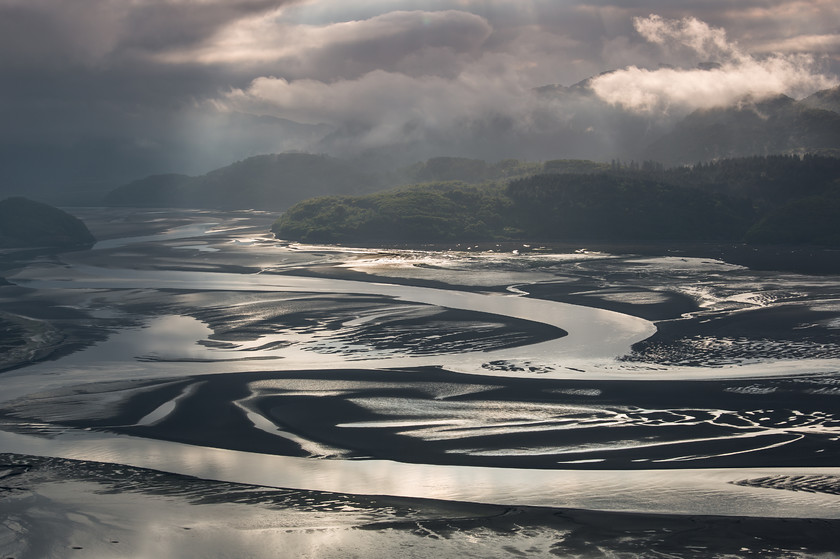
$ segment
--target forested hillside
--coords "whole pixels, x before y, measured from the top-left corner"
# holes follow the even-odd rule
[[[323,242],[365,242],[465,240],[721,240],[780,243],[840,244],[838,229],[840,222],[840,160],[827,157],[772,156],[743,158],[669,169],[650,163],[624,165],[615,162],[608,172],[540,174],[499,183],[472,185],[455,182],[424,184],[361,197],[321,197],[297,204],[279,218],[272,229],[279,238]]]

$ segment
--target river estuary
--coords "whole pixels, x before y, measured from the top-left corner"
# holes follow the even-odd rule
[[[40,351],[49,357],[0,374],[0,446],[3,452],[145,468],[210,480],[267,487],[477,503],[639,513],[774,518],[840,519],[840,285],[836,277],[760,271],[674,252],[652,256],[522,245],[518,248],[462,246],[389,250],[306,246],[279,242],[266,233],[271,216],[249,213],[90,210],[78,211],[101,241],[91,250],[26,261],[7,273],[0,311],[25,325],[32,355]]]

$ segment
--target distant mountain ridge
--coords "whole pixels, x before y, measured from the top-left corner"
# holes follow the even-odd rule
[[[736,106],[695,111],[675,126],[673,130],[652,143],[642,153],[642,158],[673,164],[684,164],[728,158],[762,155],[806,153],[840,154],[840,113],[832,109],[840,99],[836,89],[816,93],[800,102],[783,95],[759,100],[745,99]]]
[[[578,107],[554,134],[545,135],[544,149],[554,145],[558,156],[566,155],[573,143],[576,150],[609,153],[610,146],[636,145],[634,160],[677,166],[742,157],[783,154],[840,156],[840,87],[819,91],[799,101],[783,95],[760,99],[746,98],[732,106],[695,111],[670,128],[653,126],[646,118],[600,100],[591,90],[592,77],[570,86],[549,85],[534,89],[533,94],[557,100],[559,107]],[[606,171],[605,164],[581,158],[549,159],[543,163],[509,158],[488,163],[481,159],[451,156],[433,157],[423,162],[401,167],[395,164],[389,167],[387,153],[382,151],[379,157],[361,157],[351,160],[304,153],[288,153],[254,156],[199,176],[176,174],[153,175],[137,180],[111,191],[105,198],[105,205],[128,206],[282,210],[308,198],[331,195],[361,195],[400,185],[455,180],[471,183],[486,181],[504,181],[533,174],[595,172]],[[514,135],[504,141],[517,143]]]
[[[471,183],[505,180],[540,173],[593,173],[607,170],[609,165],[586,160],[552,160],[544,162],[525,162],[509,158],[492,164],[483,160],[458,157],[437,157],[391,172],[366,171],[361,164],[321,155],[288,153],[251,157],[197,177],[180,174],[153,175],[133,181],[110,192],[103,201],[110,206],[161,207],[194,207],[198,208],[282,210],[308,198],[329,195],[357,195],[379,191],[396,185],[455,180]]]
[[[798,101],[785,95],[762,98],[746,97],[730,106],[696,110],[669,128],[656,124],[651,120],[621,109],[600,99],[591,88],[592,77],[569,86],[547,85],[532,90],[536,95],[556,100],[563,107],[573,107],[568,125],[580,135],[582,141],[592,142],[593,134],[601,134],[602,149],[609,149],[609,139],[616,139],[616,145],[628,145],[634,141],[638,147],[631,157],[641,160],[652,160],[668,165],[683,165],[728,158],[761,155],[818,153],[826,155],[840,155],[840,86],[816,92]],[[612,123],[612,128],[603,128],[602,120]],[[704,70],[712,66],[700,65]]]
[[[575,160],[653,160],[668,166],[755,155],[816,153],[840,156],[840,86],[822,90],[798,101],[785,96],[742,100],[729,106],[696,111],[682,118],[660,112],[652,114],[609,103],[597,96],[592,86],[598,75],[571,85],[549,84],[520,93],[511,105],[525,107],[520,111],[475,111],[452,122],[435,123],[438,118],[412,120],[411,126],[391,129],[384,137],[363,126],[335,126],[328,124],[305,124],[275,117],[231,112],[205,122],[192,113],[177,140],[115,136],[85,137],[75,143],[19,138],[0,145],[0,192],[3,196],[24,195],[62,206],[99,204],[106,195],[108,204],[154,206],[282,209],[299,200],[298,190],[311,195],[358,194],[404,183],[392,173],[421,161],[442,156],[498,162],[513,159],[521,161]],[[241,159],[236,172],[196,174]],[[458,177],[442,178],[432,169],[423,180],[451,180]],[[193,176],[157,174],[171,169]],[[698,70],[714,70],[713,64],[699,64]],[[118,185],[125,185],[118,193],[104,194]],[[497,170],[485,168],[484,173],[491,177]],[[232,185],[221,186],[221,180],[234,180]],[[251,156],[260,153],[281,153],[276,155]],[[125,184],[143,176],[138,184]],[[297,150],[326,154],[315,156]]]
[[[195,207],[221,209],[256,209],[273,210],[283,209],[307,198],[330,194],[360,194],[381,188],[381,177],[367,172],[352,163],[328,156],[299,153],[279,154],[254,156],[196,177],[177,174],[154,175],[137,180],[111,191],[104,200],[106,205],[148,207]]]
[[[840,85],[834,88],[818,91],[801,101],[804,106],[815,109],[820,109],[840,113]]]

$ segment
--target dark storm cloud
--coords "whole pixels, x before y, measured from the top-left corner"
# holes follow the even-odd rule
[[[316,26],[289,23],[270,13],[261,17],[245,18],[200,44],[184,49],[175,49],[159,57],[161,63],[182,64],[198,63],[210,66],[245,65],[258,72],[275,71],[290,79],[318,79],[324,81],[354,78],[375,70],[396,71],[410,75],[427,74],[450,74],[459,70],[459,59],[465,55],[478,54],[492,29],[484,19],[473,14],[458,11],[426,12],[417,11],[405,12],[392,12],[367,19]]]
[[[83,64],[101,67],[122,62],[132,54],[165,50],[177,45],[186,45],[202,40],[230,22],[253,13],[259,13],[286,3],[281,0],[171,0],[167,1],[79,0],[68,2],[58,0],[5,0],[0,3],[0,45],[5,55],[2,60],[4,65],[41,63],[47,65],[58,62]]]
[[[707,108],[736,102],[748,95],[758,98],[785,93],[797,97],[837,84],[836,78],[822,74],[815,59],[807,55],[778,53],[764,58],[751,55],[720,27],[714,27],[692,16],[674,20],[655,15],[631,18],[632,34],[607,40],[605,46],[623,38],[621,56],[642,61],[592,80],[590,97],[560,98],[534,95],[533,88],[555,78],[568,63],[567,57],[585,43],[552,30],[550,17],[540,26],[521,16],[518,26],[507,25],[508,37],[493,37],[500,32],[482,18],[492,30],[481,44],[481,36],[462,53],[453,51],[448,58],[456,70],[446,74],[414,74],[395,64],[347,78],[334,75],[329,80],[316,75],[301,79],[261,76],[244,88],[235,88],[219,101],[220,106],[256,114],[268,114],[308,122],[321,122],[356,131],[344,140],[359,150],[401,142],[415,143],[456,136],[460,145],[470,144],[463,135],[473,122],[507,122],[505,136],[523,139],[532,134],[543,138],[547,127],[556,129],[552,137],[585,133],[607,137],[607,131],[627,124],[619,117],[606,122],[604,104],[647,115],[661,127],[697,108]],[[337,40],[339,34],[328,31],[346,24],[332,23],[318,28],[352,54],[354,37],[370,49],[381,39],[383,49],[393,49],[392,36],[362,33]],[[412,26],[438,26],[464,12],[445,12],[454,15],[434,19],[420,12],[410,12],[401,35]],[[353,25],[374,28],[379,16]],[[717,64],[712,69],[697,69],[703,61]],[[628,146],[612,146],[616,154],[625,154]],[[425,47],[417,46],[409,51],[421,57]],[[602,150],[589,157],[610,155]],[[613,130],[613,136],[622,137],[622,131]],[[669,65],[660,67],[656,59]]]
[[[0,162],[0,188],[19,188],[48,183],[70,183],[112,177],[116,180],[154,171],[191,169],[187,154],[190,150],[176,128],[186,115],[191,114],[197,101],[217,94],[234,84],[246,84],[254,75],[237,73],[236,69],[208,68],[198,64],[169,65],[156,62],[154,55],[202,41],[238,19],[271,10],[289,2],[260,0],[172,0],[168,1],[78,0],[71,2],[52,0],[0,0],[0,71],[4,81],[0,93]]]
[[[61,133],[71,136],[83,133],[86,127],[79,128],[79,120],[94,128],[125,125],[121,120],[144,113],[163,113],[229,86],[237,73],[209,69],[196,65],[183,65],[177,68],[155,62],[151,54],[203,40],[231,22],[250,14],[263,12],[283,3],[251,0],[209,2],[200,0],[161,1],[83,0],[68,2],[50,0],[0,1],[0,69],[3,73],[4,85],[0,92],[1,110],[20,119],[51,122],[52,126],[43,135]],[[6,135],[39,134],[37,127],[30,126],[21,130],[5,128]]]

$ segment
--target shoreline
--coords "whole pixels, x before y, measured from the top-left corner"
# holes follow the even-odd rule
[[[482,241],[421,243],[374,240],[351,243],[323,244],[299,244],[299,246],[332,246],[346,249],[459,251],[472,252],[511,252],[515,250],[520,254],[567,254],[582,251],[626,255],[673,257],[710,258],[758,271],[775,271],[800,273],[812,275],[831,275],[840,274],[840,247],[813,245],[757,245],[731,241],[692,241],[688,240],[670,241],[652,241],[584,239],[554,240],[525,239],[517,240],[486,240]],[[277,238],[277,242],[289,245],[298,245],[297,241]]]

